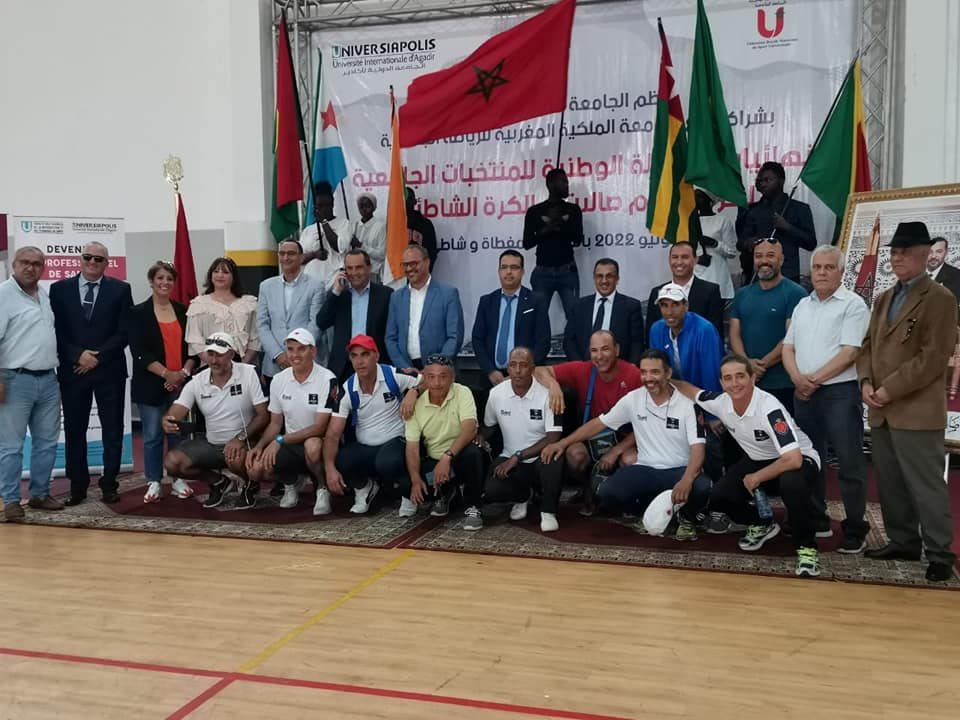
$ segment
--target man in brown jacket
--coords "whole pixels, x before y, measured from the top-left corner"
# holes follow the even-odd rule
[[[920,222],[899,223],[890,244],[891,266],[899,281],[875,300],[868,330],[856,362],[863,400],[868,406],[875,469],[888,545],[866,550],[866,557],[887,560],[919,560],[924,546],[929,564],[925,577],[931,581],[947,581],[952,575],[956,557],[952,551],[953,529],[948,492],[943,479],[946,414],[944,379],[948,361],[956,344],[957,304],[951,292],[931,280],[925,269],[932,242],[925,224]]]

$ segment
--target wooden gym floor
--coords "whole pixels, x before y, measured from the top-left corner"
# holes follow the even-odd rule
[[[0,720],[47,718],[259,718],[519,720],[525,717],[578,718],[841,719],[960,718],[960,595],[953,592],[604,565],[401,550],[380,550],[27,526],[0,526]]]

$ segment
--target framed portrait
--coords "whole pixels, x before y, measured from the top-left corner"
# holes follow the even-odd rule
[[[936,280],[952,291],[960,303],[960,184],[949,184],[851,194],[848,200],[839,239],[840,248],[847,254],[843,282],[845,287],[861,295],[870,306],[879,295],[897,282],[890,265],[890,249],[886,247],[900,222],[924,221],[934,242],[927,270],[936,273]],[[951,401],[948,390],[955,372],[960,381],[960,345],[945,372],[948,407],[948,419],[946,433],[947,448],[954,453],[960,453],[960,395]]]

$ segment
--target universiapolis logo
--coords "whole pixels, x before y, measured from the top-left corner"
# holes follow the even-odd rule
[[[35,233],[36,234],[63,234],[63,223],[59,221],[37,220],[21,220],[20,225],[21,231],[25,234]]]
[[[344,75],[363,74],[373,72],[391,72],[401,70],[422,70],[436,58],[437,41],[435,37],[426,37],[417,39],[331,45],[332,68],[343,71]]]
[[[72,230],[77,233],[98,234],[112,234],[116,233],[118,227],[117,223],[105,222],[78,222],[74,221],[72,224]]]

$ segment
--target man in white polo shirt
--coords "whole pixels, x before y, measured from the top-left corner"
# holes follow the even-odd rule
[[[820,466],[820,458],[808,437],[796,427],[793,419],[775,396],[755,386],[754,370],[749,358],[729,353],[720,363],[721,383],[725,392],[721,394],[701,389],[681,381],[673,381],[678,390],[719,419],[746,455],[729,468],[710,493],[710,510],[726,513],[734,521],[749,526],[738,546],[745,551],[756,551],[779,533],[779,525],[770,517],[764,518],[759,511],[767,492],[773,491],[781,496],[793,527],[793,538],[798,557],[796,575],[819,576],[820,570],[816,540],[816,512],[813,494]],[[761,485],[764,492],[762,497],[754,494]]]
[[[400,409],[405,401],[411,414],[417,397],[417,392],[406,393],[420,384],[419,377],[405,374],[388,365],[379,365],[379,348],[371,336],[357,334],[349,342],[347,350],[354,372],[343,386],[343,393],[329,426],[324,440],[323,455],[327,486],[318,490],[318,501],[315,514],[330,513],[330,493],[340,496],[348,489],[354,490],[354,503],[350,511],[356,514],[367,513],[382,484],[392,489],[395,485],[402,495],[399,517],[412,517],[418,507],[409,500],[410,483],[405,460],[405,428]],[[340,445],[346,431],[353,429],[355,437]]]
[[[869,525],[864,518],[866,505],[866,463],[862,449],[864,429],[863,406],[855,362],[870,321],[870,311],[860,296],[842,286],[844,255],[836,246],[820,246],[811,255],[811,281],[815,290],[797,304],[783,343],[782,362],[795,387],[794,413],[797,424],[810,438],[822,458],[828,441],[836,453],[839,466],[839,483],[846,516],[842,523],[843,538],[837,552],[855,554],[864,551]],[[815,494],[818,513],[818,536],[829,536],[830,520],[826,513],[826,471],[821,467]]]
[[[299,500],[297,480],[301,474],[309,474],[317,488],[322,487],[322,438],[339,395],[339,384],[333,372],[315,363],[317,350],[314,335],[304,328],[296,328],[285,337],[286,357],[291,366],[274,376],[270,389],[269,413],[270,421],[259,441],[246,456],[246,467],[251,481],[258,484],[269,478],[278,478],[284,483],[284,493],[280,503],[280,508],[295,508]]]
[[[620,468],[599,486],[598,495],[601,506],[641,516],[656,495],[671,489],[674,503],[681,504],[676,540],[697,540],[695,525],[702,518],[710,493],[710,482],[702,472],[705,455],[705,434],[703,424],[692,402],[674,390],[670,383],[672,377],[670,359],[663,350],[651,349],[641,354],[640,369],[643,385],[624,396],[607,412],[592,420],[561,441],[544,449],[543,457],[548,460],[562,453],[566,446],[596,434],[606,428],[616,428],[626,424],[632,425],[637,447],[636,464]]]
[[[210,485],[210,493],[203,507],[216,507],[221,503],[231,481],[223,478],[221,471],[227,468],[243,480],[238,508],[254,507],[256,491],[246,474],[245,458],[250,446],[249,438],[257,436],[267,424],[267,405],[255,366],[234,362],[236,343],[228,333],[218,332],[207,338],[201,356],[208,366],[187,383],[163,420],[163,428],[166,433],[186,433],[187,427],[181,424],[194,407],[205,417],[206,437],[186,440],[165,455],[164,464],[168,475],[180,478],[206,480]]]
[[[541,530],[547,533],[560,528],[556,517],[562,488],[563,458],[545,464],[538,456],[544,447],[560,438],[563,429],[551,410],[548,390],[533,378],[535,364],[533,354],[529,348],[518,346],[509,353],[507,367],[509,382],[500,383],[491,390],[486,405],[483,426],[480,433],[484,441],[489,440],[496,426],[500,427],[503,439],[503,450],[494,462],[493,475],[486,484],[485,501],[489,503],[512,501],[514,505],[510,512],[510,520],[521,520],[526,517],[529,503],[537,489],[541,492]]]

